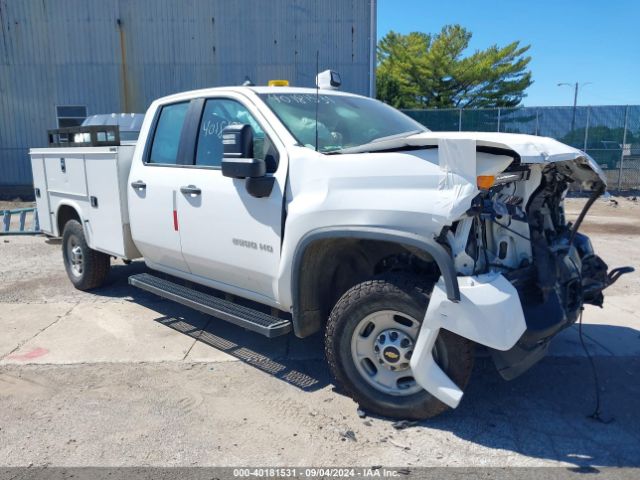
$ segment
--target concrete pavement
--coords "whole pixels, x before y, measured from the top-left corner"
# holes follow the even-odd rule
[[[0,364],[53,364],[180,361],[185,362],[213,362],[239,360],[231,354],[241,349],[258,352],[262,355],[276,358],[290,356],[300,359],[322,359],[321,339],[317,337],[301,340],[291,336],[268,339],[168,301],[157,299],[131,289],[131,300],[115,299],[109,302],[26,304],[0,303],[0,320],[7,333],[0,338]],[[594,355],[619,357],[640,356],[640,317],[633,310],[636,297],[615,296],[606,298],[606,308],[586,307],[583,320],[583,332],[586,344]],[[584,356],[577,325],[561,333],[553,342],[548,355],[558,357]]]
[[[472,378],[459,409],[398,431],[389,420],[369,416],[360,419],[355,402],[334,389],[323,357],[320,336],[302,340],[289,336],[271,340],[130,287],[126,277],[145,270],[138,261],[129,266],[114,264],[107,286],[91,294],[74,290],[65,276],[58,244],[36,237],[22,237],[0,242],[0,453],[0,466],[122,466],[294,465],[511,466],[563,466],[568,468],[599,466],[640,466],[640,412],[636,400],[640,395],[640,275],[625,277],[608,292],[603,310],[588,306],[584,314],[583,334],[600,375],[603,417],[612,423],[601,423],[588,418],[595,401],[593,378],[575,326],[555,338],[547,358],[512,383],[501,380],[488,358],[478,357]],[[595,236],[596,248],[613,257],[612,264],[640,263],[626,236]]]

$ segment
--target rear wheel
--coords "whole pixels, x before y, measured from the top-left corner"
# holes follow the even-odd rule
[[[108,275],[110,267],[110,259],[109,255],[93,250],[87,245],[82,225],[76,220],[69,220],[64,226],[62,243],[63,257],[66,271],[69,278],[75,287],[80,290],[89,290],[101,286]]]
[[[394,418],[421,419],[433,417],[449,408],[415,382],[409,363],[426,309],[432,286],[411,275],[394,273],[384,275],[357,285],[344,294],[332,310],[326,329],[325,350],[334,377],[353,399],[370,412]],[[434,346],[433,355],[438,364],[460,388],[464,389],[469,379],[473,364],[473,342],[442,329]]]

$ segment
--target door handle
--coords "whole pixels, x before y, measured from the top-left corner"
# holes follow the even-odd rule
[[[131,183],[131,187],[135,188],[133,189],[141,190],[146,189],[146,183],[141,180],[138,180]]]
[[[201,189],[193,185],[189,185],[187,186],[182,186],[180,189],[181,193],[182,193],[186,195],[193,195],[197,196],[201,194]]]

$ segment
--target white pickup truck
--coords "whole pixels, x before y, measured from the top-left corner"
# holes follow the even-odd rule
[[[589,205],[605,190],[605,177],[596,163],[585,153],[548,138],[502,133],[432,132],[400,112],[376,100],[325,88],[317,90],[284,86],[211,88],[156,99],[147,111],[137,143],[119,142],[116,130],[74,130],[68,143],[60,143],[61,130],[53,133],[50,147],[30,150],[40,223],[45,234],[62,237],[63,257],[68,276],[79,290],[99,288],[108,276],[111,257],[130,260],[141,257],[153,272],[130,276],[130,284],[271,337],[292,332],[300,338],[323,332],[327,359],[337,383],[366,410],[395,418],[427,418],[459,404],[471,373],[475,345],[486,346],[505,380],[519,375],[544,355],[553,336],[577,320],[584,304],[603,305],[602,291],[628,269],[607,270],[607,266],[594,252],[587,237],[576,232]],[[564,219],[563,200],[570,184],[594,192],[582,215],[573,225]]]

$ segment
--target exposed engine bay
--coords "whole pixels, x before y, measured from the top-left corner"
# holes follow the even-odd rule
[[[499,272],[517,289],[526,323],[526,330],[518,342],[509,350],[503,351],[492,349],[491,353],[499,371],[505,379],[515,378],[544,356],[548,348],[550,339],[561,330],[576,322],[585,303],[602,307],[603,301],[602,291],[628,270],[623,268],[607,273],[608,268],[604,261],[594,253],[589,238],[576,231],[591,203],[604,192],[604,183],[594,183],[591,197],[575,224],[566,221],[563,203],[570,185],[576,181],[575,172],[580,165],[573,161],[548,164],[522,165],[516,162],[496,178],[495,183],[478,194],[464,217],[441,235],[451,249],[457,272],[468,277]]]

